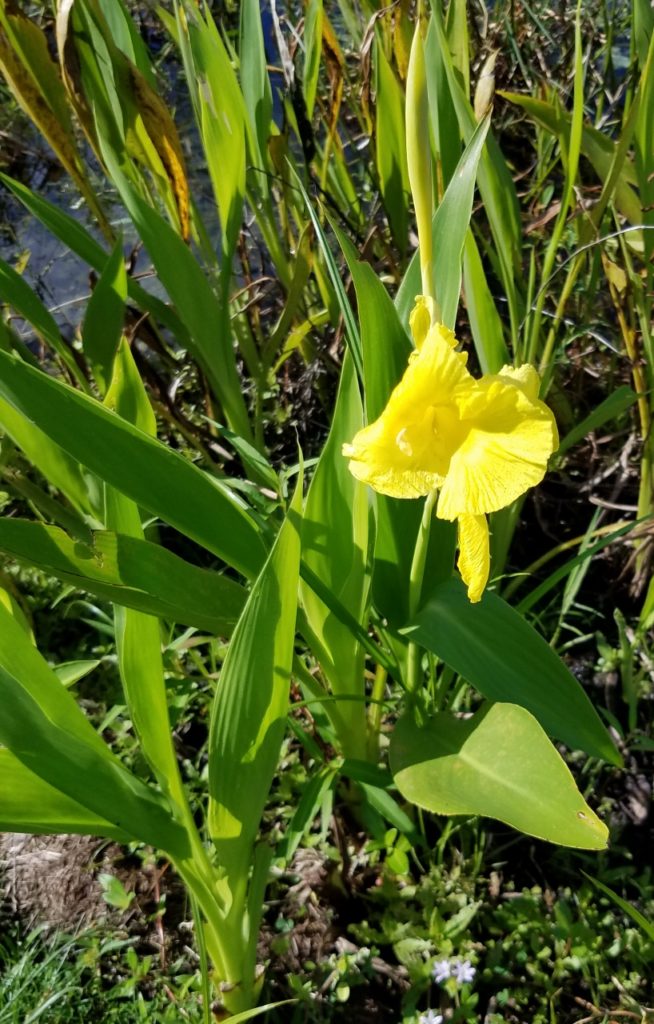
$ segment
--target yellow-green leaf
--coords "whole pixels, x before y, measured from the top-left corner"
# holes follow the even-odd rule
[[[392,734],[390,760],[395,783],[404,797],[418,806],[438,814],[453,815],[480,815],[498,819],[530,835],[558,844],[599,851],[607,846],[608,830],[583,799],[568,768],[534,717],[516,704],[488,704],[470,718],[462,719],[440,712],[419,727],[410,712],[401,718]]]

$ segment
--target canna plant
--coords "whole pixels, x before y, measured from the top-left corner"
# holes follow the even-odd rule
[[[347,344],[329,433],[304,497],[302,462],[278,474],[266,457],[241,389],[227,310],[243,197],[256,206],[262,235],[275,231],[276,210],[263,168],[248,180],[239,154],[231,153],[232,191],[214,163],[211,176],[221,223],[222,255],[204,270],[184,234],[206,248],[201,222],[181,183],[178,145],[164,146],[156,117],[143,118],[143,99],[148,66],[122,14],[110,23],[101,0],[75,0],[58,8],[64,82],[77,75],[78,114],[154,263],[171,305],[146,294],[127,274],[120,240],[109,254],[82,227],[19,184],[4,179],[25,204],[101,273],[81,327],[81,359],[72,359],[48,310],[11,267],[0,277],[4,300],[31,323],[60,361],[63,373],[46,373],[7,325],[0,337],[0,417],[4,479],[39,512],[38,520],[0,517],[0,551],[113,604],[118,668],[130,718],[147,768],[130,771],[90,722],[36,646],[15,600],[0,601],[0,826],[8,830],[85,832],[149,844],[169,858],[188,888],[195,909],[198,944],[210,961],[212,984],[228,1013],[246,1013],[257,1001],[263,980],[255,949],[272,857],[290,857],[326,791],[345,777],[343,793],[374,832],[390,823],[421,843],[411,806],[446,815],[487,815],[548,841],[595,851],[606,846],[607,831],[582,796],[552,739],[618,765],[620,758],[586,694],[545,640],[505,600],[487,589],[490,570],[488,515],[509,505],[542,479],[558,441],[554,417],[540,397],[537,370],[496,363],[503,346],[489,349],[482,379],[474,380],[453,334],[463,278],[478,258],[470,227],[476,180],[486,203],[493,156],[488,117],[473,126],[439,203],[432,146],[436,102],[424,55],[440,43],[438,14],[415,30],[407,66],[406,169],[417,217],[419,245],[394,299],[334,223],[356,294],[358,318],[354,315],[325,235],[326,217],[311,204],[300,175],[296,186],[318,241],[316,287],[342,319]],[[167,26],[180,46],[205,149],[216,161],[225,141],[215,68],[229,80],[236,146],[265,162],[270,133],[265,68],[252,4],[242,5],[241,87],[209,9],[179,3]],[[125,310],[135,301],[196,360],[224,414],[248,479],[233,477],[171,449],[138,368]],[[190,807],[171,735],[160,623],[190,627],[229,642],[212,703],[206,793],[200,809]],[[292,708],[290,681],[294,678],[329,750],[277,851],[258,831]],[[215,566],[203,570],[167,550],[149,526],[156,519],[203,547]],[[289,299],[306,271],[298,264],[285,275]],[[259,366],[244,329],[238,335],[245,361]],[[295,205],[289,234],[307,230]],[[443,43],[441,71],[452,55]]]

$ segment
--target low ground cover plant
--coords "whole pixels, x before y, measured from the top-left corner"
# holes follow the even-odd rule
[[[16,264],[0,262],[0,418],[5,505],[0,522],[0,547],[9,562],[61,581],[86,615],[94,602],[121,682],[121,711],[96,721],[74,690],[93,696],[99,658],[61,659],[35,632],[10,570],[0,600],[0,827],[8,832],[89,834],[153,850],[173,866],[188,895],[200,965],[202,1014],[248,1019],[261,997],[275,953],[258,946],[270,884],[309,839],[316,816],[337,805],[373,863],[394,875],[408,881],[436,847],[442,858],[461,819],[489,818],[542,841],[589,852],[583,864],[592,876],[610,835],[590,779],[623,769],[651,682],[646,635],[653,615],[648,532],[652,504],[651,395],[653,18],[646,3],[636,3],[629,17],[605,10],[607,39],[595,60],[613,60],[612,34],[620,24],[630,31],[629,72],[609,117],[591,67],[581,3],[570,20],[567,95],[547,81],[526,91],[502,90],[502,111],[518,110],[535,125],[536,166],[526,191],[494,132],[494,64],[485,6],[479,26],[465,2],[380,9],[310,2],[301,14],[243,0],[235,34],[229,14],[185,0],[155,10],[160,41],[183,81],[191,125],[183,136],[161,92],[160,71],[123,0],[73,0],[42,10],[0,0],[0,65],[8,89],[52,148],[86,203],[88,226],[10,174],[1,174],[7,191],[93,271],[93,288],[71,339]],[[590,433],[631,416],[638,462],[635,515],[607,523],[592,515],[577,537],[544,542],[536,521],[530,523],[522,574],[510,577],[510,551],[527,495]],[[413,909],[401,939],[377,921],[368,936],[393,948],[409,982],[405,1018],[476,1020],[479,985],[497,981],[492,934],[503,914],[485,915],[486,934],[455,945]],[[622,699],[616,714],[595,703],[555,647],[586,639],[577,599],[594,556],[626,536],[633,547],[636,626],[620,621]],[[588,325],[569,314],[573,303],[586,315],[599,298],[623,372],[581,416],[563,385]],[[318,437],[304,426],[290,441],[285,380],[312,367],[327,429]],[[332,964],[326,985],[337,1004],[371,968],[355,950]],[[300,748],[312,769],[284,797],[280,757]],[[495,991],[489,1014],[523,1010],[522,980]],[[205,730],[194,764],[179,757],[180,723]],[[212,199],[209,207],[196,196],[190,169],[197,153]],[[146,250],[157,287],[134,271],[139,247]],[[363,55],[363,92],[353,87],[350,53]],[[530,936],[558,927],[539,907]],[[300,975],[282,995],[311,1003]],[[558,978],[569,954],[548,949]],[[635,970],[652,959],[633,939]],[[535,202],[544,212],[534,228],[524,215]],[[130,261],[121,224],[136,240]],[[464,931],[477,911],[459,908]],[[271,825],[275,800],[289,810]],[[375,142],[361,159],[356,139]],[[272,41],[281,69],[268,67]],[[482,970],[476,942],[490,950]],[[578,943],[580,964],[593,937]]]

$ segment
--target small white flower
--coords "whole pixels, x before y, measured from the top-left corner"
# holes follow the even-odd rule
[[[426,1013],[421,1015],[419,1019],[421,1024],[442,1024],[443,1020],[443,1016],[434,1012],[434,1010],[430,1009]]]
[[[453,968],[453,974],[459,984],[472,982],[475,976],[476,970],[472,965],[468,959],[463,961],[455,961],[452,966]]]
[[[440,983],[448,979],[452,973],[450,961],[446,958],[441,960],[435,961],[432,971],[432,976],[435,982]]]

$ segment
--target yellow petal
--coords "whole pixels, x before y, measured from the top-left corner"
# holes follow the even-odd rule
[[[521,388],[532,401],[537,401],[539,394],[541,381],[538,372],[534,366],[528,363],[519,367],[515,367],[506,365],[502,368],[497,376],[503,381],[507,383],[512,383]]]
[[[454,332],[440,323],[434,323],[432,320],[432,325],[428,333],[435,339],[437,338],[440,342],[444,342],[449,348],[455,349],[457,344],[457,340]],[[464,363],[467,361],[467,354],[459,353]],[[433,309],[433,299],[426,300],[432,305],[429,307]]]
[[[457,565],[462,578],[468,589],[468,598],[473,603],[478,602],[482,595],[488,579],[490,568],[490,554],[488,525],[485,515],[461,515],[458,521],[458,535],[459,555]]]
[[[386,419],[380,418],[373,424],[359,432],[350,444],[343,444],[342,454],[350,459],[349,469],[355,477],[370,486],[379,493],[393,497],[410,499],[427,495],[442,483],[443,477],[437,472],[423,467],[420,457],[416,458],[412,447],[405,437],[402,427],[393,435],[394,426]]]
[[[474,382],[466,368],[466,356],[455,352],[450,343],[453,333],[436,324],[426,334],[420,351],[412,354],[403,378],[394,390],[383,413],[376,421],[360,431],[349,444],[344,445],[343,454],[350,458],[350,469],[353,475],[381,493],[400,498],[412,498],[427,494],[442,483],[453,453],[462,438],[458,411],[452,397],[456,390],[474,386]]]
[[[409,318],[409,324],[416,349],[420,350],[427,334],[436,318],[435,313],[435,304],[434,299],[430,296],[416,295],[414,307]]]
[[[505,373],[484,378],[472,388],[460,389],[456,397],[462,423],[467,429],[466,435],[452,457],[439,500],[437,516],[451,520],[463,514],[479,515],[503,508],[543,479],[549,457],[559,444],[554,416],[545,404],[530,397],[535,383],[531,374],[525,373],[518,383],[509,380],[510,374]]]

